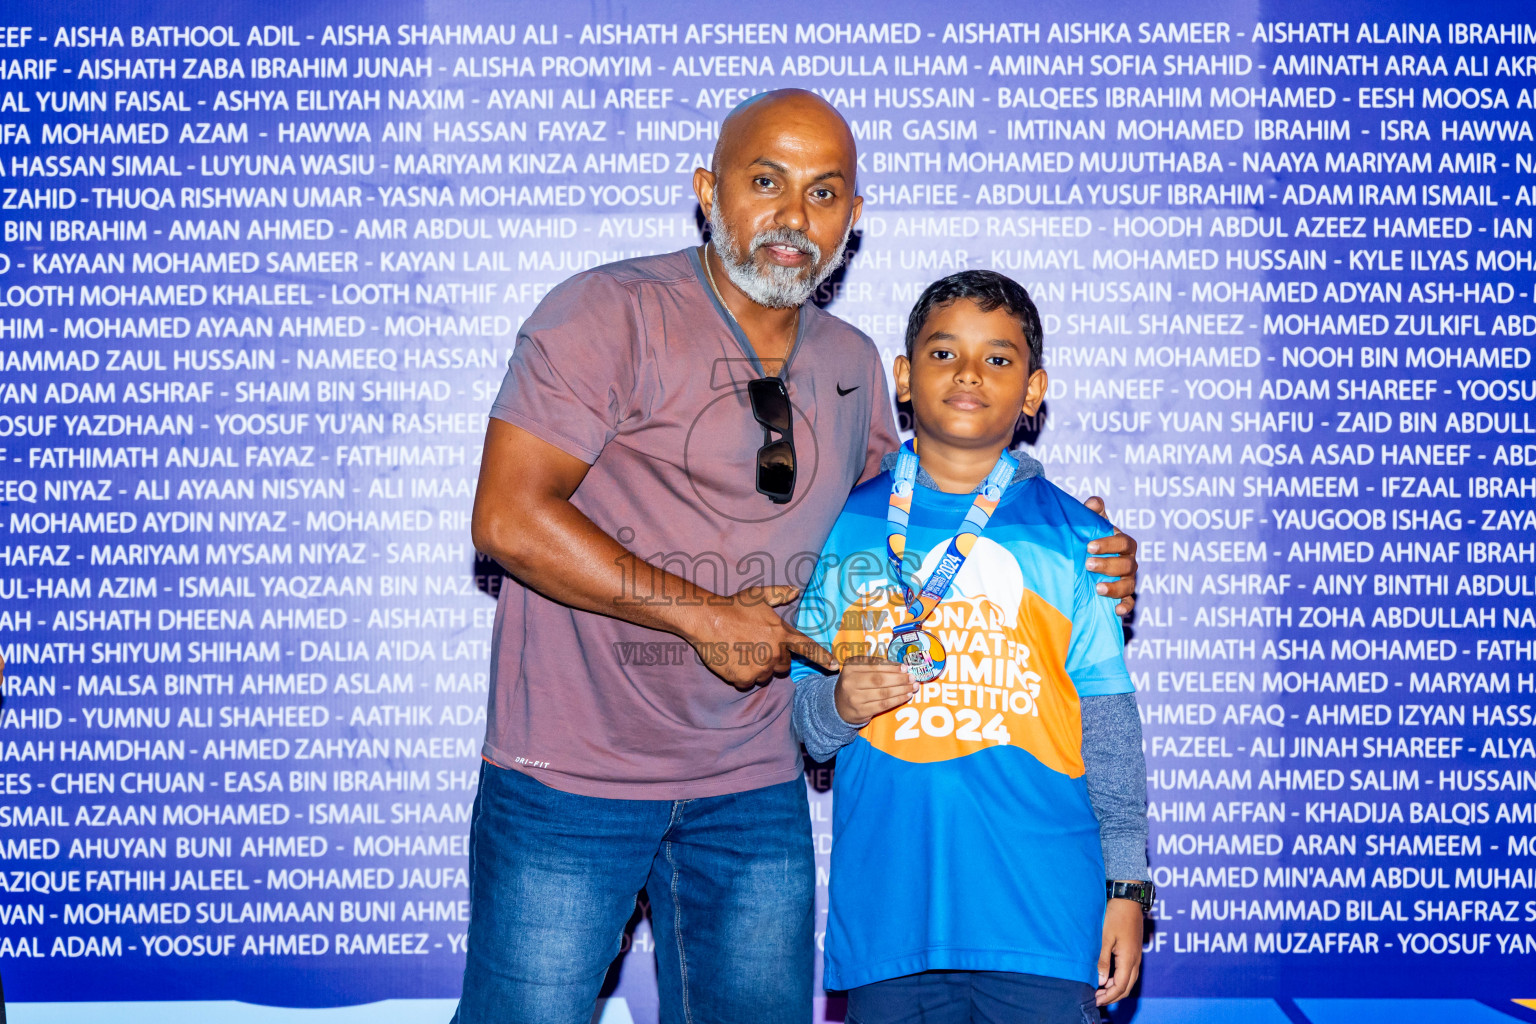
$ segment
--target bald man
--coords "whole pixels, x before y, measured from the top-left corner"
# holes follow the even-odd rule
[[[859,212],[855,143],[842,116],[813,93],[785,89],[743,103],[723,123],[710,170],[696,169],[692,184],[712,231],[705,246],[598,267],[556,287],[524,323],[487,431],[472,527],[475,546],[507,568],[493,631],[488,728],[471,832],[469,950],[457,1024],[587,1024],[640,889],[650,896],[663,1022],[806,1022],[811,1011],[814,865],[800,752],[791,728],[792,686],[785,677],[792,652],[836,666],[784,620],[850,490],[899,445],[883,368],[871,339],[807,301],[840,263]],[[1108,557],[1089,567],[1124,577],[1110,592],[1124,598],[1134,589],[1134,558]],[[1133,554],[1134,541],[1102,541],[1104,554]]]

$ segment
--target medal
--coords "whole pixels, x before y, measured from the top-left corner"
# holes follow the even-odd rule
[[[940,640],[933,634],[918,626],[897,632],[888,646],[887,653],[888,660],[904,666],[912,678],[918,682],[928,682],[939,677],[945,668],[947,654]]]
[[[939,638],[922,626],[948,592],[980,534],[985,527],[1017,469],[1017,460],[1005,450],[980,488],[959,529],[927,580],[917,590],[908,584],[903,566],[906,536],[919,461],[910,440],[899,451],[888,507],[887,532],[887,553],[892,573],[902,590],[909,621],[896,626],[886,654],[889,661],[904,665],[917,682],[928,682],[939,677],[946,667],[947,653]]]

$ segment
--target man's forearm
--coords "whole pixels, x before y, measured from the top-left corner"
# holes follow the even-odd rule
[[[496,561],[521,582],[550,599],[570,606],[685,637],[695,633],[701,611],[715,594],[676,575],[654,567],[623,547],[566,499],[548,499],[515,515],[481,516],[477,510],[473,533],[476,548]]]
[[[491,557],[523,583],[548,598],[576,608],[687,637],[696,634],[712,593],[644,562],[590,520],[570,500],[588,471],[588,464],[512,424],[493,418],[488,427],[471,522],[471,537],[477,550]]]

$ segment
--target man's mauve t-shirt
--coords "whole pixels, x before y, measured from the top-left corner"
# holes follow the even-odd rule
[[[492,413],[591,465],[571,502],[637,557],[626,562],[626,598],[657,600],[647,562],[727,596],[750,585],[805,585],[833,523],[856,483],[879,472],[880,457],[898,445],[884,369],[871,339],[809,303],[801,309],[799,334],[783,372],[792,404],[797,479],[792,502],[778,506],[756,491],[756,454],[765,437],[751,410],[746,384],[763,374],[745,337],[713,295],[695,249],[606,265],[577,275],[554,289],[524,323]],[[559,604],[508,578],[501,590],[493,634],[486,758],[568,792],[609,798],[682,799],[743,791],[793,780],[802,768],[790,724],[794,684],[782,679],[742,694],[709,671],[681,638]]]

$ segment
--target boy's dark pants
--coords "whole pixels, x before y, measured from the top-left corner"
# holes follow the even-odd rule
[[[873,983],[849,991],[846,1024],[1099,1024],[1094,988],[1084,983],[1034,975],[1002,972],[931,971]]]

